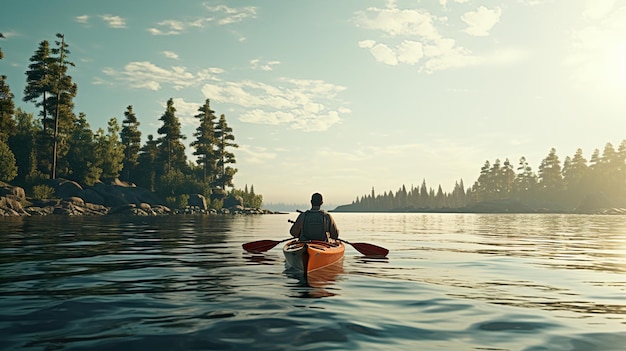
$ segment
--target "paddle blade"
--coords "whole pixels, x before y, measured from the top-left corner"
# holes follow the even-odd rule
[[[357,251],[366,256],[371,257],[386,257],[389,252],[389,250],[385,248],[371,244],[367,243],[350,243]]]
[[[281,242],[282,241],[269,240],[265,239],[267,240],[261,240],[242,244],[243,249],[249,252],[255,253],[259,253],[267,251],[273,248]]]

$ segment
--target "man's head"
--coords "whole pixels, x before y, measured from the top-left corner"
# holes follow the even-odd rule
[[[321,194],[319,193],[314,193],[311,198],[311,204],[314,206],[321,206],[323,202],[323,199]]]

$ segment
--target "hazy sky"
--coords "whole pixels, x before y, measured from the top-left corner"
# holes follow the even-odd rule
[[[84,112],[94,132],[114,116],[121,123],[126,106],[133,105],[145,141],[148,134],[156,135],[167,100],[172,97],[189,144],[198,122],[192,117],[207,97],[217,115],[225,114],[238,142],[235,184],[239,189],[251,184],[267,203],[306,203],[312,192],[323,192],[327,203],[344,204],[370,192],[373,186],[378,193],[422,183],[449,191],[462,178],[467,188],[477,179],[483,162],[508,159],[515,165],[523,155],[535,171],[553,146],[562,161],[580,148],[588,160],[595,148],[602,150],[608,141],[616,147],[626,136],[626,0],[433,0],[389,1],[355,0],[174,1],[82,0],[44,1],[2,0],[0,16],[1,47],[6,55],[0,63],[0,74],[6,75],[19,107],[36,114],[34,104],[21,102],[29,60],[43,40],[54,43],[56,33],[63,33],[71,51],[70,59],[77,65],[68,72],[79,86],[74,113]]]

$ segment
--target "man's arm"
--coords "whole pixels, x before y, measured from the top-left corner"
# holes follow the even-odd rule
[[[301,213],[293,224],[290,229],[290,234],[294,237],[299,237],[303,227],[303,214]]]
[[[339,231],[333,217],[329,214],[328,213],[328,217],[330,224],[329,232],[331,238],[336,239],[339,237]]]

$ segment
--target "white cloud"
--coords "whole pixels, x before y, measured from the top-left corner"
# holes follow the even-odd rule
[[[255,70],[260,69],[264,71],[271,71],[273,70],[273,66],[280,64],[281,62],[276,60],[263,62],[261,59],[254,59],[250,61],[250,64],[251,68]]]
[[[170,51],[163,51],[162,53],[166,58],[175,59],[173,60],[178,60],[179,58],[178,54],[174,52]]]
[[[435,40],[441,37],[434,25],[435,17],[431,15],[428,11],[417,9],[408,9],[402,10],[395,7],[382,8],[369,8],[365,11],[357,12],[355,20],[357,25],[367,29],[381,31],[393,37],[398,36],[416,36],[430,40]]]
[[[110,15],[106,14],[108,15],[101,15],[100,18],[107,23],[109,27],[114,28],[121,29],[126,28],[126,19],[122,18],[123,17]]]
[[[80,15],[82,16],[77,16],[75,17],[75,21],[79,23],[87,24],[90,17],[89,15]]]
[[[156,24],[162,28],[149,28],[148,31],[155,35],[177,35],[182,33],[186,26],[184,22],[180,21],[172,20],[165,20]]]
[[[346,88],[317,80],[282,79],[277,86],[253,81],[231,82],[222,82],[218,84],[205,84],[202,89],[204,96],[214,101],[241,106],[247,110],[239,116],[242,122],[272,125],[279,125],[288,124],[291,128],[307,131],[323,131],[340,122],[341,119],[339,113],[348,113],[349,109],[338,106],[334,100],[339,92]]]
[[[201,79],[206,79],[211,77],[210,71],[205,70],[200,72],[196,75],[187,71],[185,67],[178,66],[174,66],[169,69],[160,67],[150,62],[143,61],[141,62],[131,62],[126,65],[122,71],[118,71],[111,68],[105,68],[102,72],[114,79],[123,81],[129,84],[131,88],[147,89],[156,91],[160,89],[162,84],[168,84],[177,90],[198,84]]]
[[[216,17],[201,17],[185,21],[170,19],[159,22],[155,26],[147,29],[151,34],[160,36],[171,35],[180,35],[189,28],[203,28],[209,23],[215,23],[218,25],[225,25],[243,22],[246,20],[256,18],[256,7],[250,7],[232,8],[224,5],[214,6],[207,6],[205,3],[205,8]],[[240,37],[240,41],[246,39]]]
[[[376,61],[389,65],[407,64],[417,66],[419,71],[429,73],[445,69],[462,67],[476,64],[478,58],[472,55],[470,51],[456,44],[455,40],[441,35],[434,24],[439,23],[444,23],[449,20],[444,17],[437,17],[422,9],[397,9],[395,2],[390,2],[387,8],[369,8],[365,11],[355,13],[355,21],[357,26],[377,31],[383,34],[380,40],[367,39],[357,42],[360,48],[367,49]],[[489,17],[480,10],[474,28],[486,30]]]
[[[220,25],[224,25],[241,22],[247,19],[251,19],[256,18],[256,7],[250,6],[238,8],[232,8],[225,5],[212,6],[204,5],[210,11],[222,15],[222,17],[217,21]]]
[[[464,31],[468,34],[474,36],[485,36],[489,35],[489,31],[499,22],[502,12],[500,8],[489,9],[481,5],[476,11],[471,11],[464,14],[461,18],[468,26]]]
[[[198,120],[194,116],[198,114],[198,110],[201,105],[200,103],[187,102],[182,98],[172,98],[176,111],[176,115],[180,122],[182,126],[191,126],[198,125]],[[162,102],[163,109],[165,110],[167,104]]]
[[[247,162],[253,164],[264,164],[277,158],[277,154],[268,150],[268,149],[264,147],[245,145],[239,145],[237,152],[238,157],[242,157],[241,161]]]

